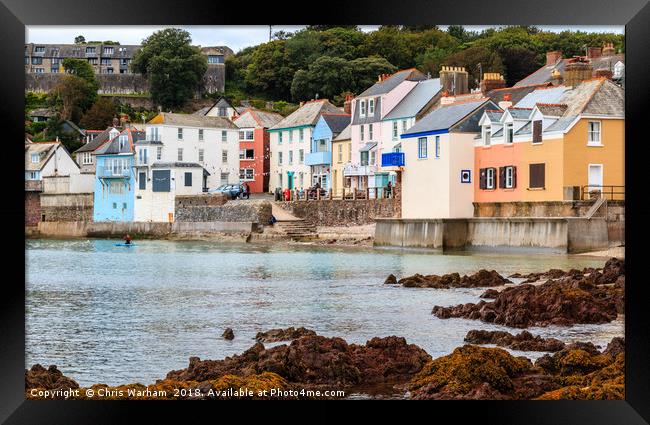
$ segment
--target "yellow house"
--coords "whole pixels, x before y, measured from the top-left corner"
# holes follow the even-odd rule
[[[585,81],[574,87],[570,87],[536,90],[522,99],[514,108],[506,109],[501,120],[501,129],[495,132],[494,124],[482,119],[483,133],[475,141],[476,172],[482,175],[491,173],[495,176],[493,184],[477,184],[475,196],[478,202],[502,202],[507,195],[510,201],[554,201],[587,199],[597,193],[608,199],[624,200],[625,143],[624,122],[624,92],[622,88],[604,77]],[[525,116],[524,122],[517,123],[517,117]]]
[[[332,140],[332,163],[331,170],[333,196],[342,196],[344,187],[350,188],[350,184],[345,179],[343,175],[343,169],[346,164],[350,164],[352,160],[351,126],[349,124],[339,135]]]

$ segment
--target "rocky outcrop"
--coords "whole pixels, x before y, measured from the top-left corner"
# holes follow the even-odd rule
[[[386,279],[384,283],[385,284],[397,284],[398,282],[396,276],[393,274],[389,274],[389,275]]]
[[[480,298],[489,299],[494,299],[498,297],[499,291],[498,291],[494,289],[488,289],[480,295]]]
[[[458,273],[454,273],[446,274],[441,276],[437,275],[424,275],[418,274],[400,279],[396,282],[405,287],[432,288],[442,289],[455,288],[463,288],[484,287],[501,286],[507,283],[511,283],[511,281],[503,277],[493,270],[489,271],[482,269],[476,273],[469,276],[465,275],[461,277]]]
[[[75,389],[79,388],[78,383],[72,379],[65,376],[59,371],[55,365],[50,365],[48,369],[46,369],[39,364],[34,364],[31,369],[25,371],[25,387],[26,391],[33,389],[54,390],[62,390]]]
[[[223,333],[222,336],[224,339],[229,340],[233,340],[234,338],[234,330],[233,332],[232,328],[226,328]]]
[[[624,265],[621,260],[610,259],[601,271],[594,271],[586,275],[580,274],[570,275],[538,285],[526,284],[506,288],[498,293],[492,302],[483,301],[450,307],[435,306],[431,313],[442,319],[460,317],[519,328],[554,325],[568,326],[588,323],[597,324],[610,322],[616,319],[618,313],[624,313],[624,273]]]
[[[591,344],[578,343],[569,345],[553,355],[545,355],[533,364],[526,358],[513,356],[503,349],[482,347],[467,345],[457,348],[450,354],[434,360],[426,365],[408,384],[413,399],[506,399],[512,400],[531,399],[624,399],[624,353],[613,355],[614,349],[601,353]],[[621,340],[609,344],[620,347]]]
[[[493,344],[506,347],[514,350],[525,351],[539,351],[556,352],[561,350],[566,346],[563,342],[554,338],[543,338],[539,336],[533,336],[529,331],[523,331],[516,335],[502,331],[470,330],[465,337],[464,341],[471,344]]]
[[[316,332],[312,330],[302,327],[296,328],[291,327],[284,329],[274,329],[264,332],[257,332],[255,339],[257,342],[268,343],[283,341],[289,341],[305,336],[315,336]]]

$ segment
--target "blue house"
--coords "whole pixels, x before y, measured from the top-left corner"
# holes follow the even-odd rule
[[[96,157],[96,168],[94,194],[94,203],[93,220],[98,222],[105,221],[133,221],[134,213],[135,176],[134,167],[134,142],[144,137],[144,133],[132,131],[131,129],[125,129],[117,136],[97,149],[94,153]]]
[[[305,157],[305,164],[311,167],[312,185],[319,184],[321,188],[328,190],[331,186],[332,140],[339,134],[350,124],[351,118],[350,114],[323,113],[318,120],[313,130],[310,151]]]

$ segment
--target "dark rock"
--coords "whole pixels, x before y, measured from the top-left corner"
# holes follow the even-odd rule
[[[76,389],[80,387],[77,382],[72,379],[65,376],[59,371],[55,365],[50,365],[48,369],[46,369],[39,364],[34,364],[31,369],[25,371],[25,390],[27,391],[32,389],[59,390]]]
[[[312,330],[302,327],[296,328],[291,327],[284,329],[274,329],[264,332],[258,332],[255,338],[257,342],[264,342],[268,343],[270,342],[289,341],[305,336],[315,336],[316,332]]]
[[[385,284],[397,284],[398,282],[396,276],[392,274],[390,274],[386,279],[384,283]]]
[[[458,273],[454,273],[446,274],[441,276],[437,275],[424,275],[418,274],[400,279],[397,283],[407,287],[432,288],[442,289],[453,288],[466,288],[481,287],[500,286],[512,282],[503,277],[493,270],[489,271],[482,269],[477,272],[469,276],[465,275],[461,277]]]
[[[226,328],[223,333],[222,336],[223,338],[227,340],[231,340],[234,339],[234,333],[232,329],[230,328]]]
[[[554,338],[543,338],[539,336],[533,336],[529,331],[523,331],[517,335],[513,335],[507,332],[502,331],[470,330],[467,334],[464,340],[468,343],[475,344],[493,344],[506,347],[514,350],[525,351],[543,351],[554,352],[562,350],[565,346],[564,343]]]
[[[603,353],[611,356],[616,357],[620,354],[625,354],[625,342],[624,338],[620,337],[614,337],[607,346]]]
[[[480,296],[480,298],[489,299],[495,299],[498,295],[499,293],[500,292],[494,289],[487,289],[487,290],[483,292]]]

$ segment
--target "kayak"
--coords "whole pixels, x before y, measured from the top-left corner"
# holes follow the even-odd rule
[[[133,243],[127,244],[125,243],[117,243],[113,245],[118,246],[122,246],[126,247],[137,246]]]

